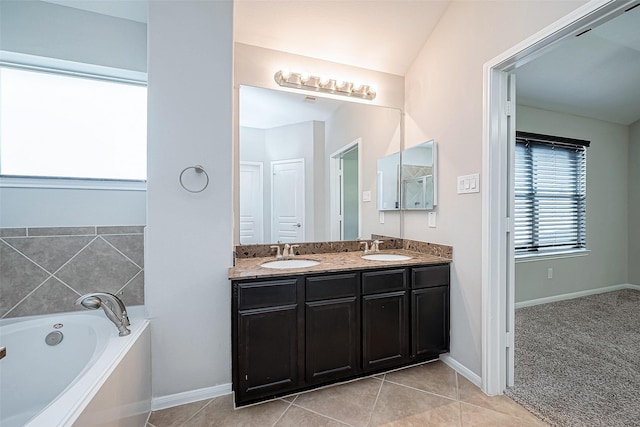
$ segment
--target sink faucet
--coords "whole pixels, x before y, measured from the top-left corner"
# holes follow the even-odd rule
[[[368,254],[371,250],[369,248],[368,243],[365,239],[365,241],[361,241],[360,244],[361,246],[364,245],[364,254]]]
[[[101,292],[94,292],[82,296],[75,301],[75,305],[81,305],[85,308],[93,310],[101,308],[104,310],[105,314],[116,326],[119,332],[119,336],[125,336],[131,334],[129,329],[130,323],[126,312],[126,308],[122,300],[113,294]]]
[[[377,240],[376,238],[371,244],[371,248],[370,252],[379,252],[379,245],[385,241]]]

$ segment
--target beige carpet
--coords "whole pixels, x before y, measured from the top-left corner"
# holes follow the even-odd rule
[[[640,426],[640,290],[623,290],[564,301],[523,308],[516,310],[515,363],[515,386],[507,390],[506,394],[542,419],[554,426]]]

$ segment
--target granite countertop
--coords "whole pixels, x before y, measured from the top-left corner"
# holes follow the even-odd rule
[[[400,261],[374,261],[362,259],[363,251],[311,254],[297,255],[294,259],[317,260],[321,263],[311,267],[279,269],[264,268],[259,266],[265,262],[276,261],[275,256],[246,258],[237,258],[235,266],[229,269],[228,278],[232,280],[280,276],[302,275],[312,273],[336,272],[354,270],[373,269],[391,267],[451,263],[452,259],[404,249],[393,249],[389,250],[380,250],[380,254],[398,254],[411,256],[411,259]]]

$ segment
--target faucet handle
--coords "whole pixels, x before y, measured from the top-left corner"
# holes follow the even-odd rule
[[[295,248],[297,248],[301,246],[297,244],[292,244],[294,245],[290,245],[289,256],[290,257],[294,257],[295,255]]]
[[[384,241],[378,240],[377,239],[372,242],[372,251],[377,252],[379,251],[379,245],[382,243],[384,243]]]
[[[369,249],[368,242],[366,241],[362,241],[361,240],[360,245],[364,245],[364,252],[365,254],[369,253],[370,250]]]
[[[280,246],[276,245],[272,245],[274,246],[270,246],[270,248],[275,249],[277,249],[276,259],[282,258],[282,255],[280,250]]]

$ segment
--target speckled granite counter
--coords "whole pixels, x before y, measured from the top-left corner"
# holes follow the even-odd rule
[[[355,251],[332,253],[304,254],[298,255],[294,258],[318,261],[320,264],[310,267],[301,268],[273,269],[261,267],[263,263],[276,260],[275,256],[244,258],[236,258],[236,265],[229,269],[229,279],[233,280],[266,277],[300,275],[312,273],[337,272],[352,270],[359,270],[405,266],[451,263],[452,259],[425,253],[403,249],[393,249],[389,250],[382,250],[378,253],[390,253],[411,256],[411,259],[400,261],[374,261],[362,259],[363,251]]]

